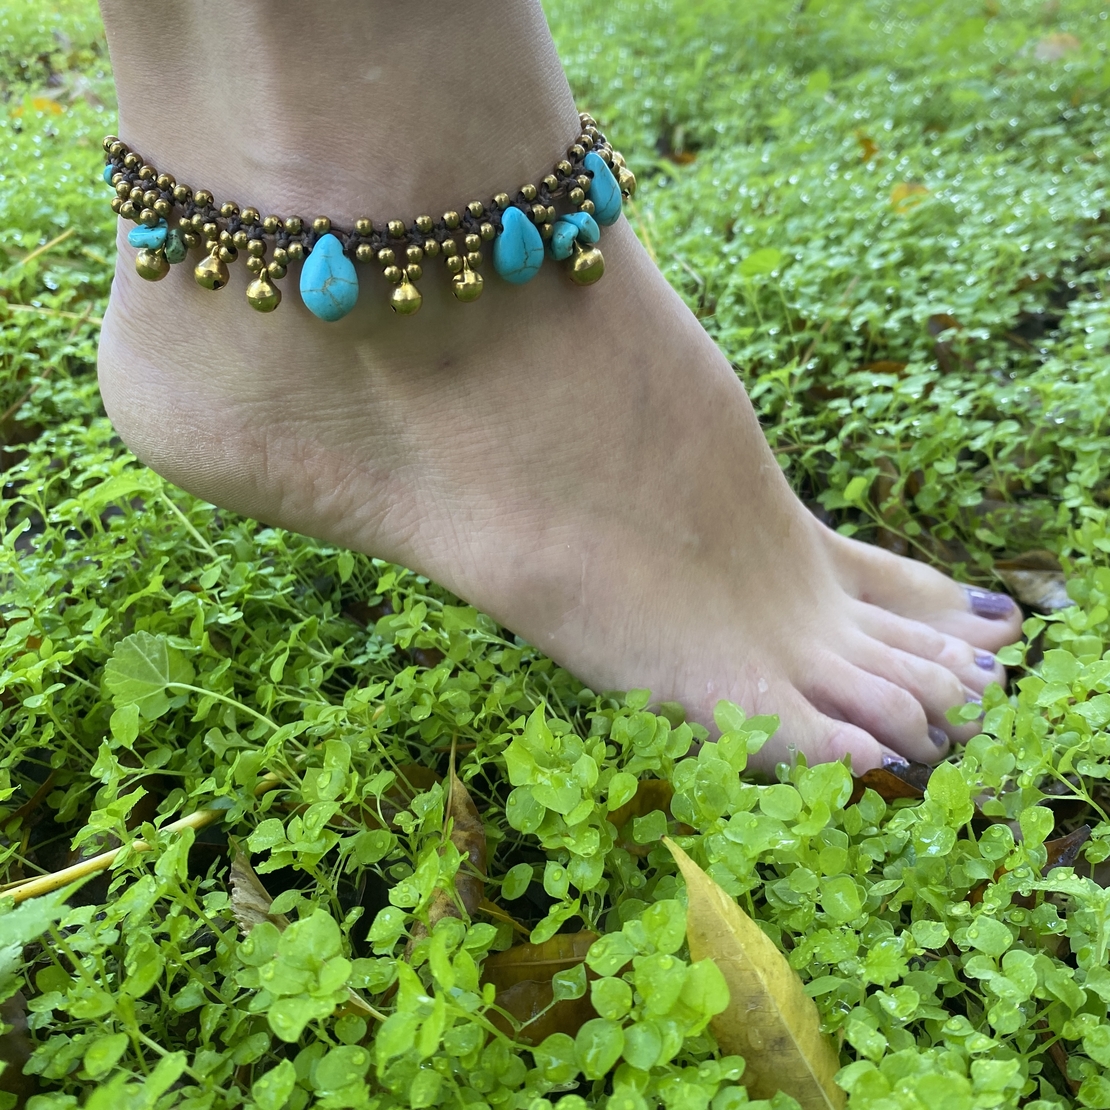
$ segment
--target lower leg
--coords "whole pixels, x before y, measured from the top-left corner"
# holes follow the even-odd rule
[[[426,276],[424,308],[411,320],[390,314],[384,282],[370,280],[356,310],[335,325],[318,322],[291,295],[272,317],[252,313],[242,296],[243,270],[216,296],[196,288],[183,265],[156,286],[141,283],[124,251],[103,333],[100,376],[108,412],[138,455],[182,486],[229,508],[413,566],[485,609],[598,689],[646,686],[707,722],[719,697],[784,718],[769,764],[792,743],[817,759],[852,754],[857,771],[876,764],[889,749],[922,760],[944,752],[944,711],[1002,674],[988,653],[1017,635],[1017,610],[993,620],[975,616],[963,591],[933,571],[838,537],[819,526],[791,494],[732,369],[652,264],[623,219],[604,235],[607,276],[587,291],[575,288],[551,265],[520,288],[493,281],[480,302],[459,305],[438,273]],[[105,0],[103,6],[120,96],[120,133],[129,144],[192,185],[283,215],[413,219],[538,180],[578,132],[577,115],[537,4],[483,5],[313,4],[308,25],[294,4],[234,5],[219,28],[196,25],[190,5],[178,4],[175,60],[167,74],[131,2]]]

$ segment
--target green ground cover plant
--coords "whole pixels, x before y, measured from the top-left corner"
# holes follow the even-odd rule
[[[982,732],[906,798],[856,784],[845,766],[784,765],[771,783],[745,775],[746,762],[776,724],[722,704],[717,742],[646,692],[592,692],[504,628],[412,572],[226,514],[175,489],[134,460],[104,418],[95,386],[95,343],[112,273],[114,221],[104,196],[100,136],[114,129],[112,82],[94,4],[0,2],[0,435],[3,439],[0,629],[0,1035],[0,1107],[56,1110],[500,1107],[525,1110],[740,1110],[743,1059],[720,1054],[707,1023],[722,1007],[719,984],[684,944],[684,885],[661,836],[671,835],[787,954],[839,1048],[850,1110],[1110,1108],[1110,526],[1107,161],[1110,85],[1106,10],[1092,0],[955,2],[650,0],[555,0],[547,6],[579,103],[602,120],[641,178],[629,215],[643,241],[737,367],[795,488],[834,525],[987,585],[1030,551],[1041,576],[1067,578],[1068,606],[1028,615],[1023,643],[1007,650],[1013,686],[987,692]],[[490,968],[529,969],[523,933],[559,966],[529,970],[543,1014],[525,1025]],[[112,869],[17,905],[14,886],[116,847]],[[481,819],[468,821],[449,771],[451,759]],[[443,913],[454,880],[467,912]],[[1057,841],[1080,845],[1060,867]]]

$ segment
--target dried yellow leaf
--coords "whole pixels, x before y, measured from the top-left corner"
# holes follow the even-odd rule
[[[797,1100],[804,1110],[841,1110],[846,1096],[833,1080],[841,1065],[833,1042],[821,1030],[817,1007],[804,991],[803,984],[774,943],[738,905],[669,838],[663,838],[684,877],[688,891],[687,936],[692,961],[711,958],[723,974],[730,990],[730,1005],[709,1023],[723,1053],[742,1055],[747,1063],[741,1082],[755,1099],[771,1098],[779,1089]]]

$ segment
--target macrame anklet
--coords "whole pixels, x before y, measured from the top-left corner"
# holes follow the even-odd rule
[[[363,217],[349,230],[336,227],[326,215],[308,221],[298,217],[260,216],[258,210],[228,202],[217,205],[211,192],[177,184],[174,178],[153,168],[115,136],[105,138],[105,181],[114,187],[113,211],[139,225],[128,233],[128,243],[137,248],[136,269],[147,280],[158,281],[193,248],[203,246],[207,256],[193,269],[197,283],[213,291],[229,283],[228,265],[244,250],[253,277],[246,290],[249,303],[263,313],[277,308],[283,294],[275,283],[286,275],[288,264],[301,261],[300,294],[308,309],[323,320],[334,321],[349,313],[358,299],[358,276],[353,262],[376,262],[393,289],[389,300],[394,311],[406,316],[418,311],[423,297],[415,285],[422,279],[424,260],[443,256],[456,299],[473,302],[482,293],[482,244],[492,241],[492,264],[499,277],[519,285],[537,274],[545,257],[568,262],[569,277],[580,286],[595,283],[604,273],[604,259],[597,245],[601,225],[610,225],[620,217],[622,201],[635,191],[636,179],[587,114],[582,113],[582,134],[539,185],[525,184],[514,197],[501,192],[488,203],[472,200],[464,209],[448,211],[438,220],[420,215],[410,224],[393,219],[382,229]],[[556,201],[573,210],[560,215]]]

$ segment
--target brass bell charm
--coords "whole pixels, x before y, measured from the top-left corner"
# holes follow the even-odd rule
[[[484,285],[484,280],[481,274],[471,268],[465,261],[463,269],[452,278],[452,290],[454,295],[459,301],[467,303],[475,301],[482,293]]]
[[[249,283],[246,292],[247,299],[253,309],[264,313],[273,311],[280,304],[282,295],[280,290],[271,281],[267,272],[262,272],[253,280]]]
[[[194,277],[198,285],[209,290],[219,290],[226,286],[229,280],[229,272],[225,263],[218,256],[214,251],[197,265],[194,270]]]
[[[149,281],[159,281],[169,272],[170,264],[162,250],[143,249],[138,252],[135,261],[136,270],[141,277]]]
[[[584,250],[576,241],[574,247],[574,255],[570,263],[569,272],[572,281],[577,285],[584,286],[594,284],[602,277],[605,267],[603,255],[599,249],[592,246]]]
[[[400,315],[406,316],[411,315],[418,311],[422,303],[422,295],[406,275],[399,285],[398,283],[391,292],[390,301],[393,311]]]

